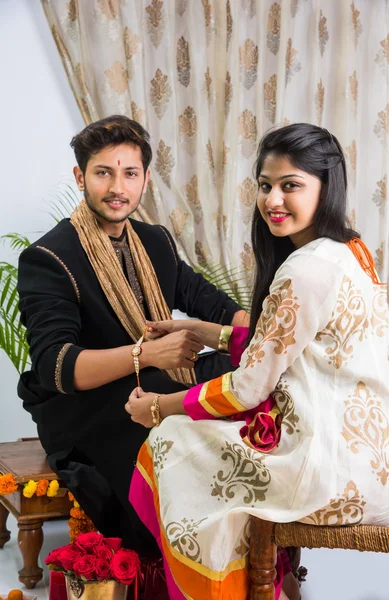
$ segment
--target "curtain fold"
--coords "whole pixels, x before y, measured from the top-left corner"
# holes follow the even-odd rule
[[[256,185],[252,174],[259,138],[271,127],[294,122],[307,121],[327,128],[339,138],[347,156],[349,179],[349,211],[351,219],[373,252],[381,278],[387,280],[389,273],[388,157],[389,139],[389,8],[387,0],[279,0],[112,0],[41,0],[71,86],[86,123],[116,113],[126,114],[143,124],[151,134],[153,154],[151,187],[137,218],[162,223],[172,231],[183,257],[193,264],[203,266],[215,264],[243,268],[248,283],[254,264],[250,235],[250,224],[256,197]]]

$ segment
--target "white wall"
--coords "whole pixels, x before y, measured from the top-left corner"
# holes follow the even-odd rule
[[[34,240],[55,223],[46,211],[45,202],[53,192],[53,186],[71,175],[74,159],[69,143],[72,136],[83,127],[83,122],[66,77],[39,0],[0,0],[0,45],[1,67],[0,119],[1,125],[0,157],[2,187],[0,197],[0,235],[15,231],[22,233]],[[9,441],[21,436],[36,435],[35,427],[29,416],[22,408],[16,393],[17,373],[4,352],[0,351],[0,441]],[[0,245],[0,260],[16,260],[6,245]]]

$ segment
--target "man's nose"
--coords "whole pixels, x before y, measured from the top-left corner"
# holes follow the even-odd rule
[[[115,175],[111,180],[110,190],[111,192],[119,195],[123,193],[124,191],[124,184],[123,177],[120,175]]]

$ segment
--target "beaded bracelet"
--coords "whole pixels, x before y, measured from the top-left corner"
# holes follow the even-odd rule
[[[152,418],[154,426],[159,426],[162,421],[162,418],[160,412],[160,405],[159,401],[160,397],[159,393],[154,399],[151,406],[150,411],[151,409]]]

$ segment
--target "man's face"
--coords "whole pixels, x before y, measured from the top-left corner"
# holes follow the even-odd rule
[[[95,214],[104,231],[109,235],[120,235],[125,221],[138,207],[143,193],[146,191],[149,178],[149,170],[144,174],[141,151],[139,147],[126,144],[116,146],[110,146],[91,156],[87,164],[85,177],[79,167],[74,168],[74,173],[79,189],[83,191],[88,206]]]

